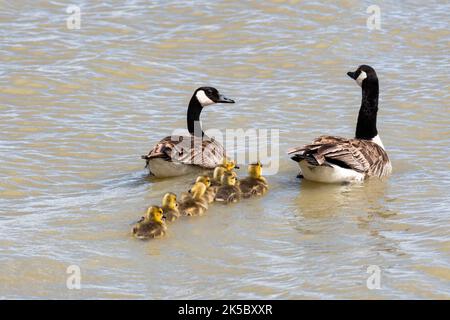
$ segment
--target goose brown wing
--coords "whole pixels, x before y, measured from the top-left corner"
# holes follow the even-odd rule
[[[212,169],[221,163],[225,153],[222,145],[213,139],[190,136],[185,136],[173,137],[169,136],[160,141],[147,155],[141,157],[146,160],[148,165],[150,159],[155,158],[161,158],[167,161],[171,161],[184,164],[195,165],[208,169]]]
[[[341,137],[327,136],[320,136],[314,140],[311,144],[305,145],[301,147],[292,148],[288,150],[288,154],[291,155],[291,159],[297,162],[304,160],[313,165],[329,165],[324,162],[324,158],[320,156],[325,151],[327,147],[330,147],[338,145],[342,145],[348,142],[349,140]],[[320,148],[320,153],[318,152]]]
[[[333,164],[345,168],[351,169],[372,176],[377,176],[381,177],[390,173],[390,163],[386,152],[377,144],[368,140],[356,139],[347,139],[339,137],[326,136],[322,136],[313,141],[311,144],[298,148],[289,151],[293,160],[298,161],[305,160],[312,165],[329,165]]]

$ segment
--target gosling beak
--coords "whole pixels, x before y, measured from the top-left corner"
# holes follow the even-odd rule
[[[224,96],[225,95],[220,94],[219,97],[219,99],[215,102],[218,103],[235,103],[235,101]]]
[[[164,215],[163,214],[162,218],[165,222],[166,219],[166,216]]]
[[[347,75],[351,78],[355,80],[356,80],[357,76],[356,78],[356,72],[347,72]]]
[[[239,169],[241,168],[237,165],[235,165],[235,169]]]

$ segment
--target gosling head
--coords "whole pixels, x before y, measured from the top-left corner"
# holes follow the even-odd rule
[[[199,199],[203,196],[206,191],[206,187],[204,183],[200,182],[196,182],[192,187],[190,190],[191,193],[193,198],[195,199]]]
[[[354,72],[347,72],[347,75],[356,81],[357,84],[361,87],[365,86],[370,83],[374,83],[378,84],[378,80],[377,75],[374,69],[371,67],[367,65],[362,65],[358,67],[358,69]]]
[[[248,167],[248,173],[250,177],[255,178],[260,178],[262,174],[262,165],[258,160],[258,162],[254,164],[250,164]]]
[[[152,206],[147,209],[147,210],[145,218],[148,221],[159,223],[162,223],[163,221],[164,216],[163,215],[163,210],[158,206]]]
[[[216,182],[221,182],[221,179],[225,171],[225,168],[221,166],[219,166],[214,169],[213,178]]]
[[[175,209],[178,207],[177,198],[176,194],[172,193],[166,193],[163,198],[162,201],[162,207],[165,208],[171,209]]]
[[[216,88],[212,87],[200,87],[194,92],[193,99],[195,96],[195,98],[200,104],[203,107],[217,103],[235,103],[235,101],[224,96],[224,95],[220,94],[218,90]]]
[[[240,169],[239,168],[236,164],[238,163],[234,162],[236,161],[230,160],[226,157],[223,157],[221,166],[224,168],[226,169],[224,170],[230,171],[236,168],[236,169]]]
[[[204,183],[207,188],[210,187],[211,183],[211,181],[210,177],[206,176],[199,176],[198,178],[197,176],[196,182],[199,182]]]
[[[225,172],[223,176],[222,175],[221,183],[226,186],[235,186],[236,184],[236,174],[233,172]]]

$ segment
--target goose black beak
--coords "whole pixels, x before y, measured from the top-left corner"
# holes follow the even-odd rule
[[[347,75],[353,79],[356,80],[356,72],[347,72]]]
[[[219,99],[215,102],[218,103],[235,103],[235,101],[226,97],[225,96],[220,94],[219,97]]]

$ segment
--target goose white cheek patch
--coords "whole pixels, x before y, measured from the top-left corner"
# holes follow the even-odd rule
[[[361,85],[362,87],[362,84],[363,80],[367,78],[367,74],[363,71],[361,71],[360,74],[356,80],[356,81],[360,87]]]
[[[196,97],[199,102],[203,107],[206,106],[216,103],[209,98],[207,96],[203,90],[199,90],[196,94]]]

